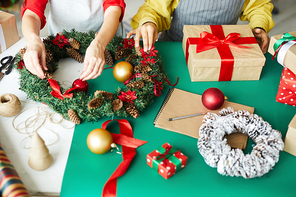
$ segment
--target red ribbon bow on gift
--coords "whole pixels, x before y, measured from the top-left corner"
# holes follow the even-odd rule
[[[230,33],[225,38],[224,34],[223,29],[221,25],[210,25],[211,30],[212,34],[205,31],[200,33],[200,38],[192,37],[187,37],[185,56],[186,62],[188,65],[189,52],[188,50],[190,45],[196,45],[196,53],[198,53],[215,48],[217,48],[219,54],[221,58],[221,66],[220,70],[219,81],[230,81],[232,77],[234,62],[234,58],[230,49],[229,45],[241,48],[252,48],[247,46],[242,46],[239,44],[257,44],[256,38],[252,37],[240,37],[240,33]]]
[[[61,100],[63,100],[63,98],[71,98],[73,95],[73,93],[69,93],[72,91],[78,88],[79,87],[75,87],[68,89],[63,95],[61,92],[60,87],[57,82],[56,80],[52,79],[47,79],[50,85],[53,90],[51,93],[51,95]]]
[[[166,148],[164,153],[157,156],[156,159],[157,160],[158,160],[164,159],[169,157],[174,153],[169,153],[170,149],[171,151],[172,146],[170,145],[169,144]]]

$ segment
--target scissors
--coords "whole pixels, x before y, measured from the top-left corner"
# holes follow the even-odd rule
[[[3,58],[2,58],[0,62],[2,66],[0,68],[0,82],[1,80],[2,79],[4,75],[6,75],[10,74],[10,73],[12,70],[15,59],[15,57],[11,56],[7,56]]]

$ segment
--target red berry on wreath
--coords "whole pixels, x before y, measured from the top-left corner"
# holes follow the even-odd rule
[[[223,93],[220,89],[216,88],[209,88],[203,92],[202,97],[202,102],[205,107],[210,110],[216,110],[220,108],[223,104],[224,102],[224,98],[225,98]]]
[[[75,88],[76,91],[87,92],[89,88],[88,82],[86,81],[84,81],[80,79],[76,79],[73,83],[72,85],[73,89],[75,86],[76,90]]]
[[[122,62],[119,62],[115,65],[113,70],[113,74],[116,80],[120,82],[124,82],[132,77],[134,68],[133,67],[130,63],[125,61],[120,61]]]

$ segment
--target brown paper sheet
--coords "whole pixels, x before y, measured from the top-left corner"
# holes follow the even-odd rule
[[[296,115],[295,115],[289,125],[289,127],[285,138],[284,151],[285,151],[295,156],[296,156]]]
[[[287,52],[283,62],[285,66],[289,68],[293,73],[296,73],[296,63],[295,65],[296,59],[296,45],[293,45]],[[284,34],[280,34],[271,37],[269,46],[268,51],[271,55],[274,55],[275,52],[273,47],[276,41],[278,41],[283,35]],[[296,37],[296,31],[288,33]],[[277,59],[273,60],[276,61],[276,60]]]
[[[229,45],[230,49],[234,58],[234,64],[232,77],[231,81],[252,80],[259,80],[260,78],[261,72],[266,60],[264,55],[261,50],[258,44],[243,44],[243,46],[247,46],[252,48],[240,48]],[[197,45],[190,45],[189,50],[188,67],[191,79],[191,81],[218,81],[220,72],[221,62],[221,58],[219,54],[217,49],[213,49],[197,53],[196,54],[196,49]],[[199,38],[202,31],[205,31],[211,33],[211,29],[209,25],[185,25],[183,29],[184,36],[182,44],[184,55],[186,51],[186,42],[188,37],[195,37]],[[240,33],[242,37],[254,37],[253,33],[248,25],[222,25],[225,37],[230,33]]]
[[[209,112],[217,113],[223,108],[231,107],[236,111],[240,110],[244,110],[248,111],[253,114],[255,108],[247,106],[227,101],[223,105],[220,110],[209,110],[204,107],[201,101],[201,95],[196,94],[178,89],[173,87],[172,90],[168,93],[168,97],[166,99],[154,121],[155,127],[171,131],[190,136],[194,138],[199,138],[199,129],[202,124],[203,116],[199,116],[171,121],[167,121],[170,118],[188,115],[192,114]],[[248,136],[240,133],[227,136],[228,142],[231,147],[245,149],[247,142]]]

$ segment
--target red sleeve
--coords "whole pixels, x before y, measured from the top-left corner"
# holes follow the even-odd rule
[[[120,23],[122,21],[125,11],[125,7],[126,5],[124,1],[125,0],[104,0],[103,6],[104,8],[104,13],[108,7],[113,6],[120,6],[122,11],[120,19]]]
[[[44,14],[45,9],[48,2],[48,0],[24,0],[24,1],[21,7],[21,17],[23,17],[24,12],[28,9],[32,11],[33,12],[38,15],[41,21],[41,29],[45,26],[46,22],[46,18]]]

